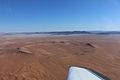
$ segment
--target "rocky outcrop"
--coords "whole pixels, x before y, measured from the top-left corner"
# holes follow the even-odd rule
[[[30,54],[32,53],[28,48],[24,47],[19,47],[21,48],[17,48],[17,50],[19,53]]]

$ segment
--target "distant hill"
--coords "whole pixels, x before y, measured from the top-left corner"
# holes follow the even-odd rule
[[[109,35],[116,34],[120,34],[120,31],[62,31],[56,32],[58,31],[54,32],[28,32],[14,33],[0,33],[0,35],[13,35],[22,34],[26,35],[37,34],[44,34],[57,35],[67,35],[80,34],[90,34],[103,35]]]
[[[63,31],[61,32],[48,32],[48,34],[57,35],[66,35],[79,34],[91,34],[91,32],[85,31]]]
[[[120,31],[106,31],[108,32],[103,31],[105,32],[100,32],[94,33],[100,35],[105,35],[116,34],[120,34]]]

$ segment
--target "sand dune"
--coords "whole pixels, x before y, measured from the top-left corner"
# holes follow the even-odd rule
[[[119,80],[120,78],[119,76],[120,72],[120,66],[119,61],[120,63],[119,45],[120,47],[119,38],[112,37],[94,36],[90,35],[92,36],[80,36],[52,37],[47,37],[43,38],[37,37],[21,38],[23,37],[17,38],[12,38],[0,39],[0,80],[66,80],[67,73],[70,66],[77,66],[90,68],[95,70],[110,78],[112,80]],[[117,40],[119,40],[118,41],[114,41]]]

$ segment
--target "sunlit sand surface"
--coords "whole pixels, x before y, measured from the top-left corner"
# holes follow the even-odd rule
[[[108,77],[113,80],[119,80],[120,78],[119,73],[120,75],[120,38],[117,36],[107,36],[87,35],[78,35],[76,36],[49,36],[43,37],[37,36],[21,37],[15,37],[14,35],[14,38],[10,36],[2,37],[0,39],[0,80],[66,80],[67,75],[69,67],[71,66],[75,66],[84,67],[90,68]]]

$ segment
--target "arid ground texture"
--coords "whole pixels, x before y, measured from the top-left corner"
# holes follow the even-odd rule
[[[47,37],[33,36],[25,37],[19,36],[21,37],[15,36],[14,37],[8,36],[1,36],[0,39],[0,80],[66,80],[69,67],[72,66],[85,67],[90,68],[108,77],[112,80],[120,80],[120,36],[118,35],[113,35],[115,36],[109,35],[78,35],[74,36],[45,36]]]

